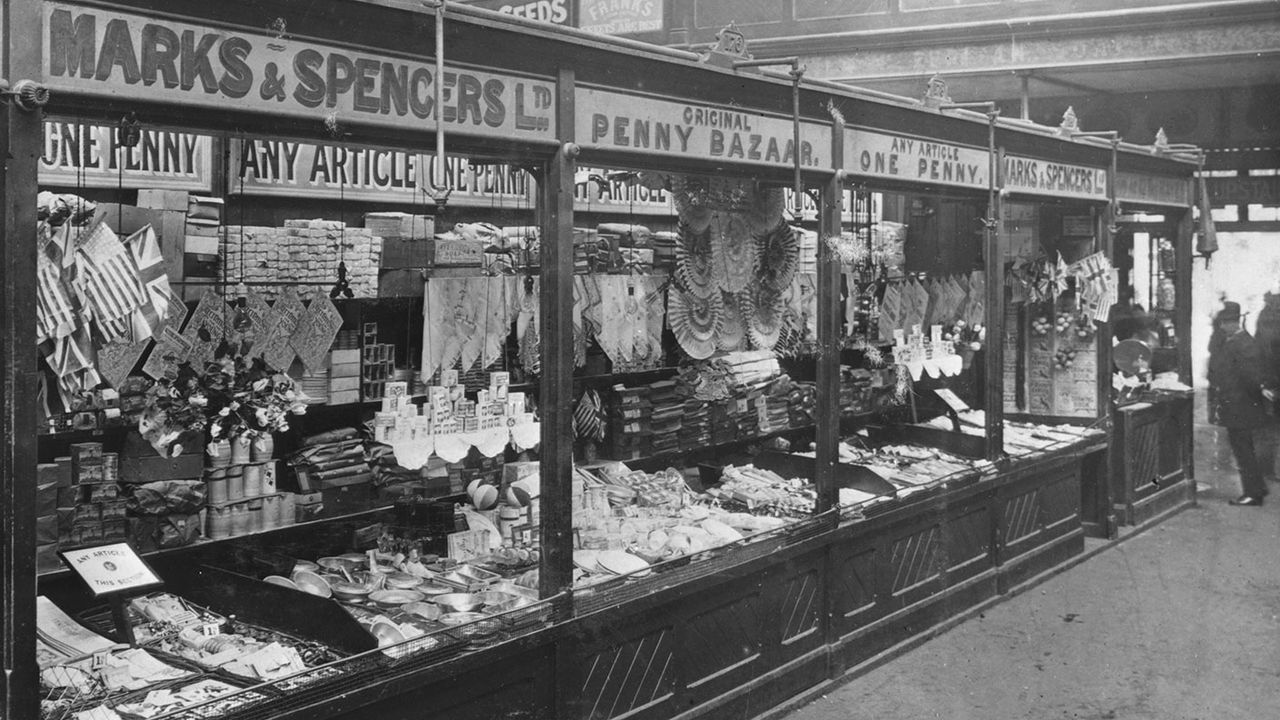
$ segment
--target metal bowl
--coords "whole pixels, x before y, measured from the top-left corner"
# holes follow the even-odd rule
[[[377,640],[380,647],[384,647],[397,644],[404,641],[405,637],[401,631],[394,625],[388,622],[378,622],[373,624],[370,632]]]
[[[363,563],[344,556],[331,556],[329,557],[321,557],[316,562],[319,567],[324,570],[340,573],[344,570],[350,572],[362,567]]]
[[[455,612],[443,614],[439,619],[440,623],[450,626],[457,626],[489,619],[486,615],[474,612]]]
[[[332,595],[340,600],[345,600],[349,601],[362,599],[370,594],[371,590],[368,586],[362,584],[343,581],[332,583]]]
[[[455,589],[446,586],[425,582],[413,588],[413,589],[430,597],[453,593]]]
[[[425,598],[423,594],[412,590],[398,589],[393,589],[389,590],[381,590],[373,592],[369,594],[369,599],[381,606],[390,607],[398,607],[410,603],[422,601]]]
[[[412,602],[401,606],[401,610],[407,614],[429,621],[437,621],[442,616],[443,612],[439,606],[429,602]]]
[[[471,613],[484,604],[477,595],[466,593],[445,593],[431,598],[434,603],[454,613]]]
[[[416,589],[425,582],[423,578],[408,573],[398,572],[394,572],[387,575],[385,581],[387,587],[393,589],[400,589],[409,590]]]
[[[298,559],[300,560],[296,560],[292,572],[296,572],[302,570],[313,572],[316,572],[319,568],[317,563],[310,561]]]
[[[270,575],[263,578],[263,581],[267,583],[296,590],[299,589],[298,585],[290,579],[276,575]]]
[[[292,580],[300,590],[324,598],[328,598],[333,596],[332,588],[327,580],[312,572],[304,570],[298,570],[293,573]]]

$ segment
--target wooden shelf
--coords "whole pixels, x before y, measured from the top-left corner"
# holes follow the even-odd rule
[[[797,426],[791,426],[746,438],[742,438],[725,443],[713,444],[689,450],[675,450],[651,455],[629,460],[616,460],[625,464],[633,469],[637,469],[692,457],[700,457],[711,454],[717,454],[743,448],[749,445],[790,434],[811,431],[817,427],[814,423]],[[608,458],[600,458],[604,460],[612,460]]]
[[[202,539],[192,544],[140,553],[143,558],[153,558],[203,548],[215,546],[223,543],[305,527],[346,520],[355,519],[391,510],[391,504],[345,514],[319,518],[303,522],[217,539]],[[50,579],[60,579],[71,575],[70,570],[64,567],[56,570],[37,571],[37,578],[41,580]]]

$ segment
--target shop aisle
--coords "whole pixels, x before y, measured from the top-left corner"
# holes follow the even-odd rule
[[[929,718],[1000,720],[1021,719],[1251,720],[1280,717],[1280,487],[1273,486],[1272,502],[1258,509],[1227,506],[1238,485],[1233,477],[1217,477],[1197,505],[972,618],[957,627],[787,715],[788,720],[922,720]]]

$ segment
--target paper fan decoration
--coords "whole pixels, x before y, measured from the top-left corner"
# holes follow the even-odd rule
[[[758,188],[753,201],[743,215],[753,233],[758,235],[766,233],[784,221],[783,215],[785,208],[785,194],[781,188],[774,188],[770,189]]]
[[[712,224],[713,239],[713,267],[717,284],[720,289],[729,293],[738,293],[749,287],[753,281],[756,269],[757,251],[756,243],[749,230],[746,220],[739,214],[731,214]]]
[[[775,295],[779,294],[789,286],[798,266],[799,258],[799,244],[796,231],[785,223],[780,223],[771,231],[758,237],[757,276],[761,284],[773,291]]]
[[[716,338],[722,326],[723,310],[719,292],[715,292],[705,299],[673,288],[669,293],[667,318],[668,324],[680,345],[689,356],[695,359],[705,359],[713,354],[716,348]]]
[[[716,286],[714,270],[712,232],[710,228],[703,232],[694,232],[687,224],[681,223],[676,251],[677,262],[676,267],[677,277],[684,289],[701,298],[707,298],[713,295]]]
[[[742,311],[744,324],[753,347],[763,350],[772,350],[777,343],[783,331],[783,321],[784,307],[781,295],[761,286],[757,286],[754,290],[743,295]]]
[[[743,301],[742,294],[726,294],[723,306],[723,315],[721,328],[716,341],[717,348],[721,351],[729,352],[742,349],[746,339],[746,329],[744,323],[741,306]]]

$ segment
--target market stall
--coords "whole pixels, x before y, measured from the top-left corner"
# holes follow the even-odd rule
[[[1050,387],[1029,378],[1067,346],[1030,351],[1039,317],[1014,307],[1019,286],[1049,303],[1103,302],[1104,283],[1087,284],[1102,244],[1110,148],[933,102],[875,97],[805,78],[792,61],[751,61],[729,42],[706,57],[557,29],[483,11],[350,2],[298,14],[286,3],[167,4],[139,2],[22,4],[42,29],[39,78],[52,89],[47,129],[11,107],[10,143],[46,157],[45,175],[5,188],[10,207],[44,208],[20,233],[35,282],[12,286],[44,341],[35,357],[11,355],[46,377],[40,429],[15,427],[8,446],[36,487],[6,486],[37,521],[10,518],[17,594],[17,648],[41,647],[41,671],[12,696],[47,717],[304,717],[444,715],[463,717],[749,716],[828,680],[1081,552],[1081,489],[1105,447],[1106,378],[1097,365],[1060,363]],[[145,583],[102,584],[77,569],[106,551]],[[1070,341],[1077,357],[1103,357],[1098,330]],[[1006,272],[1020,259],[1080,282]],[[1157,157],[1139,164],[1176,180],[1190,170]],[[1040,264],[1037,247],[1062,256]]]

